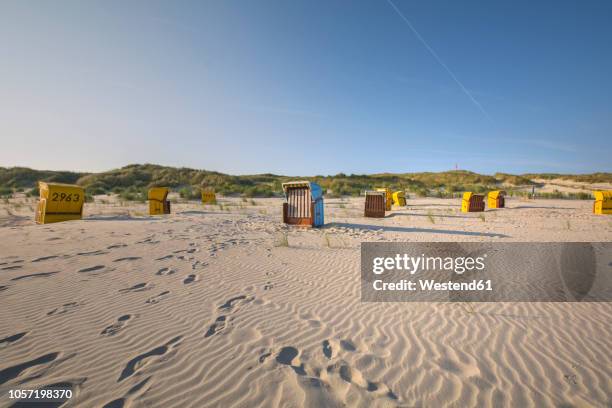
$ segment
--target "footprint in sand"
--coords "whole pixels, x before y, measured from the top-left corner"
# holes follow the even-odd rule
[[[260,355],[259,360],[258,358],[259,363],[264,363],[267,358],[272,354],[271,352],[267,351],[264,350]]]
[[[299,351],[294,347],[288,346],[282,348],[275,358],[277,363],[289,366],[299,375],[306,375],[304,364],[300,362],[299,355]]]
[[[23,332],[1,339],[0,340],[0,348],[4,347],[19,340],[24,337],[27,333],[28,332]]]
[[[184,284],[190,284],[196,281],[197,281],[197,277],[195,274],[191,274],[187,276],[183,281]]]
[[[176,271],[176,270],[171,268],[165,267],[163,267],[157,271],[156,275],[164,276],[171,275],[177,272]]]
[[[330,359],[336,356],[337,352],[337,343],[334,341],[326,340],[322,342],[323,354],[329,359]]]
[[[397,396],[386,384],[372,381],[366,379],[361,372],[361,371],[349,365],[345,362],[342,361],[327,367],[327,372],[331,374],[338,374],[340,378],[349,383],[365,390],[377,396],[384,397],[394,400],[398,400]]]
[[[246,295],[241,295],[228,299],[223,305],[219,306],[219,310],[230,311],[237,307],[239,305],[241,305],[249,302],[253,300],[255,298],[251,297],[247,297]]]
[[[117,262],[132,261],[139,260],[143,258],[141,257],[135,256],[132,256],[128,257],[124,257],[113,260],[113,262]]]
[[[357,348],[356,347],[352,341],[344,339],[346,340],[340,340],[340,346],[341,346],[343,350],[347,351],[352,352],[356,351]]]
[[[31,262],[35,263],[37,262],[41,262],[47,260],[58,258],[58,256],[54,255],[50,256],[46,256],[37,258],[32,260]]]
[[[77,302],[70,302],[48,312],[47,315],[48,316],[60,315],[63,314],[68,313],[78,308],[81,305]]]
[[[139,355],[128,362],[116,382],[120,382],[133,375],[138,371],[141,370],[151,362],[151,358],[157,356],[162,356],[169,352],[173,348],[177,346],[182,338],[182,336],[177,336],[163,345],[150,350],[149,351]]]
[[[27,370],[32,367],[36,366],[50,363],[56,360],[59,355],[56,351],[52,353],[49,353],[29,361],[13,366],[7,368],[0,371],[0,385],[19,377],[21,373]]]
[[[322,345],[323,353],[328,359],[335,357],[340,349],[345,351],[352,352],[356,351],[356,347],[352,341],[344,339],[339,341],[332,339],[323,341]]]
[[[155,304],[159,302],[171,292],[169,291],[164,291],[159,294],[148,299],[147,300],[145,303],[150,304]]]
[[[24,266],[21,265],[16,265],[12,266],[9,266],[1,268],[0,269],[0,270],[7,271],[13,270],[20,269]]]
[[[150,387],[149,381],[153,377],[148,377],[142,381],[141,381],[131,388],[128,391],[123,397],[114,400],[104,405],[102,408],[120,408],[127,407],[131,406],[131,402],[135,399],[142,396],[147,392]]]
[[[19,276],[11,279],[11,281],[16,281],[24,279],[35,278],[46,277],[54,275],[59,273],[59,271],[54,271],[56,272],[47,272],[31,274]]]
[[[227,312],[233,313],[237,311],[237,304],[242,303],[250,302],[254,297],[248,297],[244,295],[240,295],[229,299],[218,308],[219,310]],[[205,337],[209,337],[217,333],[225,328],[228,320],[227,316],[221,314],[209,328],[207,332],[205,333]]]
[[[153,240],[153,238],[151,237],[144,240],[136,242],[136,244],[157,244],[161,241],[157,240]]]
[[[77,256],[93,256],[106,254],[110,253],[107,251],[99,250],[95,250],[93,251],[83,252],[77,253]]]
[[[290,347],[283,347],[277,355],[275,359],[278,363],[286,365],[293,365],[295,359],[295,364],[300,362],[296,359],[300,353],[296,348],[288,346]]]
[[[170,254],[171,255],[168,255],[155,259],[156,261],[160,261],[169,259],[174,258],[174,255]]]
[[[84,273],[93,272],[101,270],[105,268],[105,265],[95,265],[95,266],[84,268],[77,271],[80,273]]]
[[[576,374],[564,374],[564,378],[567,383],[571,385],[577,385],[578,383]]]
[[[127,244],[121,243],[117,243],[119,244],[114,244],[107,247],[107,249],[115,249],[123,247],[127,247]]]
[[[218,317],[217,317],[215,321],[209,328],[205,334],[204,337],[206,338],[211,336],[219,332],[225,328],[226,326],[226,316],[222,315]]]
[[[146,291],[152,289],[155,285],[145,282],[141,283],[139,283],[131,287],[119,290],[120,293],[137,292]]]
[[[116,322],[106,327],[101,333],[101,335],[106,336],[112,336],[116,334],[124,328],[132,317],[132,315],[127,314],[119,317]]]

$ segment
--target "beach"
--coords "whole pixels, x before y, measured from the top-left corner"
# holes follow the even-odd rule
[[[531,200],[508,197],[505,208],[476,213],[460,213],[461,199],[409,198],[407,208],[394,209],[381,219],[363,218],[364,197],[325,199],[325,227],[301,228],[282,225],[282,198],[219,197],[217,206],[174,198],[171,215],[149,217],[145,203],[121,202],[114,196],[97,196],[95,203],[85,203],[84,220],[42,225],[33,222],[33,201],[22,196],[0,206],[0,388],[4,397],[7,389],[29,389],[58,384],[74,389],[74,397],[64,406],[166,406],[170,407],[257,406],[286,407],[309,406],[608,406],[612,401],[612,303],[367,303],[360,300],[360,242],[611,242],[612,217],[592,214],[591,200]],[[11,406],[11,401],[2,396],[0,406]]]

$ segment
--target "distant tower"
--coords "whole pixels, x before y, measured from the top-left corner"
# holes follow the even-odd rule
[[[458,165],[456,162],[455,167],[455,171],[458,171]]]

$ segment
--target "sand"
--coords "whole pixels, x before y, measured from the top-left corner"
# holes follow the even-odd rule
[[[460,200],[410,199],[408,208],[390,213],[385,219],[362,218],[363,198],[326,199],[326,227],[314,230],[289,228],[281,224],[281,200],[222,198],[222,207],[173,202],[173,215],[149,218],[144,204],[122,204],[112,197],[97,197],[96,204],[87,204],[84,220],[38,226],[33,223],[33,203],[21,198],[0,205],[0,406],[11,406],[5,390],[34,388],[57,383],[73,388],[75,395],[65,406],[93,407],[108,406],[196,407],[301,406],[609,406],[612,402],[612,303],[360,303],[359,250],[361,241],[612,241],[612,216],[591,215],[592,201],[508,199],[506,209],[467,214],[459,212]]]

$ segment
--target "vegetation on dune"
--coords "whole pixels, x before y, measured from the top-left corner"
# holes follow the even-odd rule
[[[151,164],[133,164],[121,168],[99,173],[83,173],[64,171],[41,171],[20,167],[6,168],[0,167],[0,196],[6,196],[19,191],[25,192],[29,195],[39,195],[36,183],[38,180],[82,185],[86,189],[87,195],[110,194],[117,194],[124,200],[146,201],[148,187],[165,186],[179,193],[182,198],[192,200],[200,200],[201,188],[212,189],[220,195],[240,195],[244,197],[266,197],[282,195],[282,182],[305,178],[320,184],[328,196],[357,196],[368,190],[380,187],[390,187],[395,190],[405,190],[417,196],[458,197],[464,191],[483,193],[495,189],[503,188],[515,195],[524,195],[528,193],[512,191],[512,186],[526,186],[535,184],[531,179],[540,178],[548,179],[564,178],[582,182],[612,182],[612,173],[596,173],[589,175],[530,174],[520,175],[497,173],[493,176],[480,174],[463,170],[440,172],[404,173],[398,174],[386,173],[366,175],[346,174],[341,173],[329,176],[295,177],[267,174],[234,176],[212,171],[169,167]],[[545,198],[590,198],[589,194],[542,193],[537,196]]]
[[[37,181],[42,180],[50,182],[74,184],[87,173],[82,173],[66,171],[44,171],[21,167],[14,167],[8,168],[0,167],[0,186],[6,188],[11,188],[17,190],[21,190],[36,187]]]
[[[516,186],[535,185],[535,183],[529,178],[525,176],[508,174],[506,173],[495,173],[494,178],[500,182],[505,185]]]
[[[578,182],[589,183],[612,183],[612,173],[598,172],[597,173],[587,174],[581,174],[573,175],[569,174],[547,173],[543,173],[539,174],[535,173],[524,174],[523,176],[530,179],[542,179],[549,180],[558,179]]]

